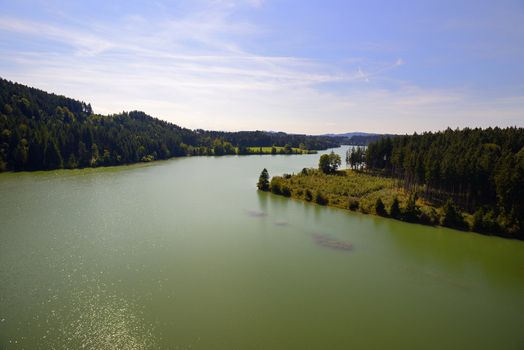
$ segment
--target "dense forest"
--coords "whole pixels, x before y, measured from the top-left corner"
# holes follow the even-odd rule
[[[87,167],[115,165],[190,155],[214,155],[264,153],[262,147],[282,147],[281,153],[298,153],[297,148],[304,151],[324,149],[339,146],[341,140],[336,138],[259,131],[225,132],[186,129],[165,121],[159,120],[139,111],[127,112],[107,116],[94,114],[91,105],[86,103],[8,81],[0,78],[0,171],[11,170],[31,170]]]
[[[398,135],[386,134],[373,134],[371,135],[355,135],[350,137],[345,140],[343,140],[343,143],[347,145],[366,146],[373,142],[375,142],[383,138],[388,137],[393,138],[391,137],[395,137]]]
[[[473,213],[472,229],[479,232],[487,232],[522,237],[524,226],[524,128],[502,128],[452,130],[448,129],[442,132],[417,134],[392,138],[384,138],[368,145],[365,156],[365,166],[368,171],[398,179],[400,185],[408,192],[415,192],[424,199],[438,203],[448,202],[447,205],[455,205],[463,211]],[[462,217],[457,216],[457,227]]]

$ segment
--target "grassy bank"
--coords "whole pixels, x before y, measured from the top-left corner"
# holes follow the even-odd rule
[[[314,150],[309,150],[298,148],[289,148],[283,147],[276,146],[272,147],[247,147],[247,154],[315,154],[318,152]],[[238,149],[237,147],[237,153],[241,153]]]
[[[470,213],[462,212],[452,204],[433,203],[418,197],[416,192],[407,192],[399,186],[395,179],[372,175],[368,173],[351,170],[342,170],[332,174],[326,174],[316,169],[304,169],[301,173],[292,175],[274,176],[270,181],[269,189],[272,193],[310,202],[369,214],[373,214],[400,220],[430,225],[441,225],[464,230],[471,230],[474,226],[474,218]]]

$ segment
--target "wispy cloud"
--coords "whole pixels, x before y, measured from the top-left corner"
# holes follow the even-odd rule
[[[479,125],[514,124],[521,122],[524,101],[518,96],[510,100],[484,99],[482,106],[472,91],[465,89],[430,89],[388,78],[389,73],[406,65],[403,58],[393,56],[388,62],[365,59],[341,60],[341,66],[315,57],[267,55],[249,52],[243,44],[246,40],[254,40],[265,31],[246,20],[239,20],[233,15],[238,6],[247,6],[258,12],[264,6],[263,1],[210,1],[184,15],[154,17],[127,13],[118,18],[73,26],[64,22],[41,21],[19,17],[0,16],[0,38],[19,34],[27,41],[44,46],[52,42],[64,49],[47,51],[6,47],[0,59],[0,67],[11,67],[4,77],[91,102],[96,111],[103,113],[115,113],[123,110],[138,109],[190,128],[238,130],[243,129],[278,129],[294,132],[320,133],[334,131],[334,125],[343,130],[355,129],[382,132],[418,131],[459,125],[457,120],[476,120]],[[337,84],[337,91],[323,88],[326,84]]]

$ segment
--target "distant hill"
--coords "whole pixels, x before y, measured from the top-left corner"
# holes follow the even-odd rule
[[[258,148],[276,146],[286,149],[317,150],[340,146],[342,139],[324,136],[315,136],[257,131],[225,132],[202,130],[190,130],[150,116],[140,111],[125,112],[112,115],[99,115],[94,113],[90,104],[29,87],[0,78],[0,171],[11,170],[31,170],[90,167],[116,165],[164,159],[177,156],[198,155],[251,154],[254,146]]]
[[[350,138],[354,136],[368,136],[381,135],[376,133],[357,132],[347,132],[349,133],[344,133],[336,134],[332,133],[320,135],[320,136],[337,137],[343,137]]]
[[[351,145],[366,146],[370,143],[377,141],[384,137],[395,137],[399,135],[391,134],[383,134],[360,132],[347,132],[349,133],[333,134],[325,134],[320,136],[331,137],[337,139],[340,143],[345,144]]]

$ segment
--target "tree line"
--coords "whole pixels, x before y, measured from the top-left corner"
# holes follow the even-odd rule
[[[383,138],[368,145],[365,156],[365,166],[368,171],[396,178],[407,191],[416,192],[425,199],[438,203],[446,203],[448,211],[453,212],[456,206],[465,211],[473,213],[473,230],[481,232],[499,233],[512,236],[523,236],[524,220],[524,128],[505,128],[470,129],[454,130],[450,129],[440,132],[409,135],[392,138]]]
[[[15,83],[0,78],[0,171],[13,170],[32,170],[91,167],[125,164],[192,155],[219,155],[260,153],[248,147],[284,147],[284,151],[278,153],[292,154],[291,149],[316,150],[339,146],[338,140],[334,138],[258,131],[224,132],[186,129],[171,123],[157,119],[139,111],[127,112],[111,115],[99,115],[94,113],[90,104]]]

